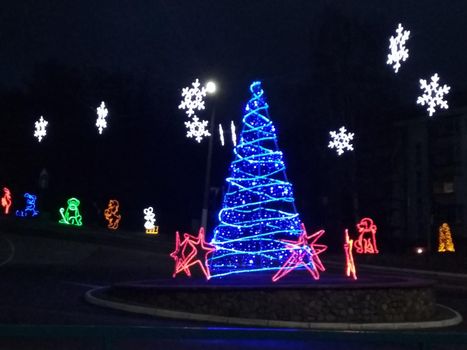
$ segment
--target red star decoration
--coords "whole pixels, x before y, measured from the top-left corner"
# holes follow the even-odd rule
[[[180,236],[178,230],[176,233],[176,243],[175,250],[170,255],[175,261],[175,269],[172,277],[174,277],[183,270],[190,278],[191,276],[190,267],[197,264],[199,265],[207,280],[209,280],[211,276],[207,260],[209,254],[215,251],[215,246],[205,241],[205,234],[204,229],[202,226],[199,230],[198,236],[196,237],[187,233],[184,233],[184,239],[180,244]]]
[[[309,236],[308,237],[304,223],[301,224],[302,229],[302,233],[297,241],[283,240],[282,241],[287,243],[286,248],[292,253],[277,273],[272,277],[272,281],[275,282],[293,270],[302,265],[305,267],[316,280],[320,278],[319,271],[324,271],[325,269],[318,256],[321,253],[327,249],[327,245],[316,244],[316,241],[324,234],[324,230],[321,230]]]

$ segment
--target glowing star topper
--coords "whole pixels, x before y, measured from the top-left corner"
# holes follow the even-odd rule
[[[207,129],[208,121],[204,120],[200,122],[197,116],[193,116],[192,121],[185,122],[185,124],[188,130],[186,134],[187,138],[192,138],[194,137],[199,144],[203,138],[204,137],[212,136],[211,135]]]
[[[234,123],[235,122],[231,121],[231,132],[232,142],[234,146],[234,148],[237,144],[236,128]]]
[[[4,213],[7,215],[9,214],[9,210],[11,206],[12,202],[12,200],[11,191],[6,187],[4,187],[3,190],[3,195],[1,199],[1,204],[4,209]]]
[[[297,241],[283,240],[286,244],[286,247],[291,253],[289,257],[281,268],[272,278],[272,281],[275,282],[295,269],[299,267],[305,267],[316,281],[320,278],[319,271],[326,271],[318,255],[327,249],[327,245],[316,244],[316,241],[324,234],[324,230],[321,230],[309,236],[307,234],[305,226],[302,222],[301,226],[302,228],[302,233]]]
[[[180,242],[180,236],[178,230],[176,233],[176,246],[174,251],[170,255],[175,261],[175,267],[173,277],[174,277],[179,273],[183,271],[191,278],[191,274],[190,267],[194,265],[198,264],[208,281],[211,277],[208,261],[208,255],[212,253],[216,250],[215,246],[205,241],[205,236],[204,229],[202,226],[199,230],[198,236],[196,237],[187,233],[184,234],[184,238],[182,242]]]
[[[119,201],[114,199],[110,199],[112,200],[109,200],[108,206],[104,211],[104,216],[108,223],[107,227],[110,229],[115,230],[118,228],[120,220],[121,220],[121,216],[118,211],[119,211]]]
[[[107,123],[106,118],[108,114],[108,110],[105,105],[104,101],[102,101],[100,107],[97,108],[97,113],[98,117],[95,124],[98,129],[100,135],[101,134],[102,134],[103,129],[107,127]]]
[[[395,37],[393,36],[390,37],[390,44],[389,46],[390,52],[388,55],[387,64],[392,66],[396,74],[401,66],[400,62],[405,61],[409,57],[408,50],[405,46],[406,41],[408,40],[410,35],[410,31],[405,30],[399,22],[396,32],[397,35]]]
[[[221,124],[219,124],[219,132],[221,145],[224,146],[225,142],[224,141],[224,134],[223,129]]]
[[[353,151],[354,150],[353,146],[351,142],[353,140],[354,134],[354,133],[347,132],[346,128],[343,125],[339,130],[339,134],[335,131],[330,131],[330,135],[332,139],[328,144],[328,148],[332,149],[335,148],[339,156],[343,154],[345,150],[349,151]]]
[[[204,110],[205,108],[204,102],[204,98],[207,92],[205,87],[200,87],[200,83],[197,78],[192,84],[192,88],[188,87],[183,88],[182,93],[182,97],[183,99],[178,107],[180,109],[186,110],[187,117],[192,117],[196,110]]]
[[[449,226],[447,223],[443,223],[439,228],[439,241],[438,252],[455,252],[454,244],[452,238],[451,231]]]
[[[156,218],[155,219],[155,214],[153,210],[153,207],[148,207],[143,210],[145,223],[144,226],[146,230],[146,234],[158,234],[158,226],[155,226]]]
[[[46,128],[48,124],[48,121],[44,120],[43,116],[41,116],[38,121],[35,122],[35,126],[34,137],[36,137],[37,138],[40,143],[42,139],[42,138],[46,136],[47,133]]]
[[[364,218],[356,225],[359,235],[358,239],[354,243],[354,247],[356,248],[356,252],[360,254],[377,254],[380,252],[377,248],[376,241],[376,237],[377,227],[371,218]]]
[[[449,108],[448,104],[446,100],[444,100],[444,95],[448,94],[451,88],[447,85],[440,86],[438,82],[439,78],[437,73],[431,77],[431,81],[428,85],[426,79],[420,79],[420,88],[423,90],[423,94],[417,98],[417,104],[424,106],[425,104],[428,106],[427,110],[429,113],[430,118],[436,111],[435,106],[443,109],[447,109]]]
[[[67,207],[65,210],[64,208],[60,208],[59,213],[60,211],[61,218],[59,221],[59,223],[70,225],[78,226],[82,226],[82,217],[79,211],[79,209],[80,201],[76,198],[71,198],[67,200]]]
[[[40,213],[39,212],[36,208],[36,202],[37,198],[34,194],[25,193],[24,196],[26,201],[26,205],[25,209],[16,211],[16,216],[23,217],[31,216],[32,217],[36,216]]]
[[[348,277],[352,277],[355,281],[357,278],[356,273],[356,269],[353,257],[353,252],[352,252],[354,240],[350,239],[349,236],[347,228],[345,231],[345,239],[344,248],[346,259],[346,276]]]

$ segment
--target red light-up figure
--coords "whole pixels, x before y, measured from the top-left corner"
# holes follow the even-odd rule
[[[1,204],[4,209],[4,213],[7,214],[9,214],[9,210],[11,206],[12,202],[12,198],[10,190],[6,187],[4,187],[3,190],[4,194],[2,198],[1,199]]]
[[[277,273],[272,277],[272,281],[275,282],[290,272],[298,267],[303,266],[308,270],[315,280],[320,279],[319,271],[324,271],[325,269],[318,255],[327,249],[327,245],[316,244],[316,241],[324,234],[324,230],[321,230],[309,236],[307,234],[305,226],[302,222],[301,227],[303,232],[297,241],[283,240],[282,241],[287,243],[286,248],[291,252],[290,256]]]
[[[354,240],[349,238],[348,231],[346,228],[345,233],[345,238],[344,249],[346,257],[346,276],[350,277],[351,275],[354,280],[358,279],[357,278],[356,273],[356,268],[354,262],[352,248],[353,250]]]
[[[174,251],[170,255],[175,261],[175,267],[173,277],[174,277],[179,273],[183,271],[189,276],[191,277],[190,267],[194,265],[198,264],[208,281],[211,277],[208,262],[208,255],[215,251],[215,246],[205,241],[205,236],[204,229],[202,226],[199,230],[198,236],[196,237],[185,232],[183,241],[180,244],[180,236],[178,230],[176,233],[176,246]]]
[[[362,254],[378,254],[379,252],[377,248],[376,241],[376,237],[377,227],[371,218],[364,218],[356,225],[359,235],[358,239],[354,243],[355,248],[357,253]]]

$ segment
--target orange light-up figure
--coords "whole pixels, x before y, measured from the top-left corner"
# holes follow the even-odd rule
[[[303,266],[307,269],[315,280],[320,279],[319,271],[324,271],[325,269],[318,255],[327,249],[327,245],[316,244],[316,241],[324,234],[324,230],[321,230],[309,236],[307,234],[305,226],[302,222],[301,227],[303,232],[297,241],[281,240],[286,243],[286,248],[292,253],[281,268],[272,278],[272,281],[275,282],[290,272],[298,267]]]
[[[4,209],[4,213],[7,214],[9,214],[9,210],[11,206],[12,202],[12,198],[10,190],[6,187],[4,187],[3,190],[4,193],[2,198],[1,199],[1,204]]]
[[[356,225],[359,235],[358,239],[354,243],[355,248],[357,253],[362,254],[378,254],[379,252],[377,248],[376,241],[376,237],[377,227],[371,218],[364,218]]]
[[[439,241],[438,252],[455,252],[455,250],[449,225],[447,223],[443,223],[439,228]]]
[[[121,216],[118,212],[119,208],[119,204],[118,200],[111,199],[109,201],[107,209],[104,210],[104,214],[105,218],[108,222],[108,226],[106,226],[110,229],[116,230],[118,228],[120,220],[121,220]]]
[[[348,232],[347,228],[345,231],[345,238],[344,249],[346,257],[346,274],[347,278],[351,276],[355,281],[357,278],[356,273],[356,269],[353,257],[353,253],[352,251],[354,243],[354,240],[349,238]]]
[[[179,273],[183,271],[190,277],[191,277],[190,267],[194,265],[198,264],[208,281],[211,277],[208,262],[208,255],[215,251],[215,246],[205,241],[205,234],[204,229],[202,226],[199,230],[198,236],[196,237],[185,232],[183,241],[180,244],[180,236],[178,230],[176,233],[176,246],[174,251],[170,255],[175,261],[175,267],[173,277],[174,277]]]

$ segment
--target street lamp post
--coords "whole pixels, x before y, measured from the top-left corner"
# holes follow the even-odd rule
[[[210,122],[210,131],[211,137],[209,138],[207,158],[206,164],[205,177],[204,191],[203,198],[203,204],[201,216],[201,227],[207,228],[207,224],[209,201],[210,177],[211,173],[212,161],[213,141],[216,107],[214,103],[212,108]],[[216,84],[210,80],[206,85],[206,92],[213,95],[216,91]]]

